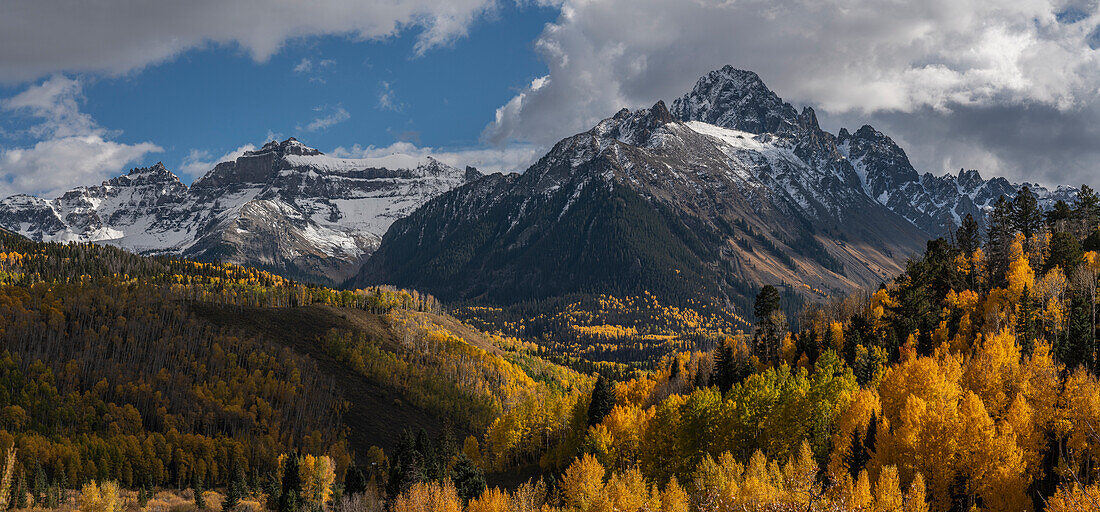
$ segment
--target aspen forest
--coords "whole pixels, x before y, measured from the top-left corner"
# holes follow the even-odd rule
[[[107,245],[40,243],[0,230],[0,508],[94,512],[215,510],[368,512],[855,511],[877,512],[1100,511],[1100,361],[1097,312],[1100,281],[1100,196],[1085,186],[1073,203],[1059,202],[1046,212],[1025,186],[1018,195],[997,200],[983,228],[972,216],[907,263],[904,272],[876,288],[791,309],[781,282],[758,289],[751,315],[739,315],[716,303],[670,302],[649,293],[636,296],[587,295],[508,306],[442,303],[429,295],[388,286],[343,290],[302,283],[248,267],[133,254]]]

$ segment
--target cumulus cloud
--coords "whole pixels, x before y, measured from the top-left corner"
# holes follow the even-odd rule
[[[464,37],[473,22],[496,8],[496,0],[404,0],[395,2],[382,0],[330,0],[311,2],[288,0],[199,0],[183,2],[151,2],[136,0],[109,0],[102,2],[61,0],[50,2],[13,2],[4,6],[4,16],[0,17],[0,81],[23,81],[60,71],[90,71],[117,74],[167,60],[184,51],[212,43],[237,45],[258,61],[265,61],[291,39],[318,35],[335,34],[363,40],[387,38],[405,29],[419,30],[414,51],[421,53]]]
[[[410,142],[396,142],[387,146],[365,146],[355,145],[349,148],[339,147],[330,152],[333,156],[344,158],[373,158],[401,154],[425,158],[429,156],[449,165],[460,168],[469,165],[484,173],[503,172],[522,172],[546,152],[546,148],[530,144],[513,144],[496,148],[471,148],[448,150],[418,146]]]
[[[1090,36],[1100,24],[1096,3],[1068,6],[1061,0],[1007,0],[999,3],[980,0],[933,0],[918,2],[883,2],[872,0],[762,0],[669,2],[664,0],[565,0],[558,19],[546,27],[535,43],[535,49],[548,66],[550,73],[531,82],[497,110],[495,119],[482,133],[489,142],[520,140],[548,143],[586,128],[623,107],[648,106],[658,99],[672,100],[688,90],[699,76],[727,64],[758,72],[768,85],[793,104],[812,104],[822,112],[846,119],[869,118],[885,113],[951,120],[965,113],[1009,105],[1044,109],[1058,116],[1093,109],[1100,86],[1100,53],[1090,47]],[[1025,170],[1009,166],[1002,170],[1022,174]],[[997,159],[1004,165],[1009,156]]]
[[[296,130],[312,132],[325,129],[336,124],[346,121],[351,117],[347,110],[340,106],[332,107],[321,106],[314,108],[315,112],[325,113],[317,117],[305,126],[298,126]]]
[[[160,147],[150,142],[127,144],[112,140],[115,135],[97,124],[92,117],[81,111],[82,89],[79,81],[57,75],[14,96],[0,101],[0,110],[16,116],[24,116],[33,120],[23,135],[38,139],[33,145],[0,147],[0,197],[16,193],[28,193],[52,196],[77,184],[91,183],[118,173],[131,163],[139,161],[149,153],[163,151]]]
[[[254,151],[257,147],[252,144],[245,144],[216,158],[207,150],[192,149],[187,156],[185,156],[180,166],[180,171],[181,175],[192,179],[203,176],[219,163],[223,162],[232,161],[241,156],[247,151]],[[267,139],[274,139],[270,135]]]

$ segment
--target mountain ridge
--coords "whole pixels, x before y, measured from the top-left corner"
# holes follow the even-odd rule
[[[51,200],[20,194],[0,201],[0,224],[35,240],[109,243],[143,254],[169,254],[209,261],[217,260],[260,267],[295,278],[334,284],[355,273],[364,257],[375,248],[388,225],[433,196],[480,175],[474,168],[459,170],[435,159],[396,154],[379,158],[357,159],[333,158],[290,137],[282,142],[273,141],[218,165],[188,186],[162,164],[137,168],[93,186],[76,187]]]
[[[973,171],[951,179],[920,176],[893,140],[869,126],[836,135],[821,130],[812,107],[798,111],[765,86],[755,73],[726,67],[701,78],[693,89],[667,106],[663,101],[639,110],[623,109],[584,132],[563,139],[520,176],[493,175],[438,196],[393,225],[351,286],[385,282],[422,289],[448,300],[506,303],[572,293],[640,293],[655,290],[680,300],[717,299],[746,311],[756,290],[763,284],[785,284],[788,292],[812,299],[874,286],[903,271],[905,258],[922,250],[926,241],[946,233],[949,221],[970,214],[981,220],[995,190],[1014,187],[1002,178],[986,181]],[[906,193],[872,195],[876,189],[895,185]],[[1040,198],[1049,204],[1057,194],[1038,188]],[[946,187],[962,180],[967,186]],[[660,268],[676,277],[660,276]]]

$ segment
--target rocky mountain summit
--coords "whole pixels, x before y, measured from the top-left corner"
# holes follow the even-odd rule
[[[943,177],[917,174],[900,146],[869,126],[835,135],[822,130],[811,107],[798,111],[769,90],[755,73],[726,67],[703,76],[691,91],[672,102],[634,111],[624,109],[585,132],[564,139],[521,175],[491,175],[441,195],[393,225],[354,283],[386,282],[425,290],[447,299],[506,303],[580,293],[656,294],[672,301],[716,299],[745,311],[761,284],[783,284],[790,297],[819,298],[877,284],[901,272],[908,256],[922,250],[927,239],[945,234],[968,213],[982,220],[984,208],[1002,194],[1015,194],[1016,186],[1002,179],[984,180],[974,171]],[[1036,190],[1044,200],[1072,194],[1072,189]]]
[[[355,159],[332,158],[292,138],[279,142],[272,141],[229,162],[223,162],[188,187],[161,164],[137,169],[96,186],[78,187],[50,200],[20,194],[0,201],[0,225],[36,240],[109,243],[144,254],[176,254],[203,260],[218,260],[268,268],[288,276],[330,283],[341,281],[355,273],[364,258],[376,248],[383,233],[395,219],[403,217],[432,197],[481,175],[474,169],[459,170],[429,157],[419,158],[397,154],[381,158]]]

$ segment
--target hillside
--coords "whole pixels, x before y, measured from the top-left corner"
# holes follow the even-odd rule
[[[0,236],[0,377],[4,385],[0,438],[14,438],[21,455],[39,460],[50,477],[73,487],[89,479],[114,479],[125,485],[183,485],[200,478],[207,485],[224,485],[238,469],[257,479],[272,471],[276,455],[293,450],[330,455],[341,473],[355,457],[362,461],[378,446],[390,453],[408,431],[424,430],[441,443],[459,443],[466,435],[479,433],[508,408],[548,386],[563,390],[589,381],[512,349],[506,340],[485,335],[445,315],[431,296],[385,288],[342,292],[299,284],[265,272],[236,266],[140,256],[105,246],[42,244],[4,231]]]

